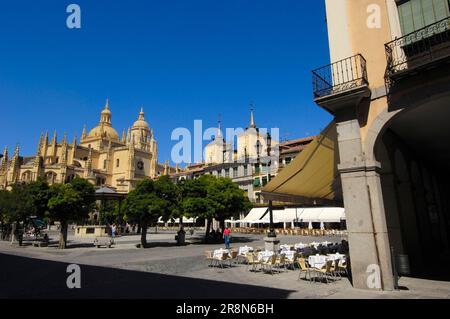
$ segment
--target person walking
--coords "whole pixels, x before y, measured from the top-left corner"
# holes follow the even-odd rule
[[[231,232],[229,228],[227,227],[225,227],[225,229],[223,233],[223,237],[225,242],[225,248],[228,249],[230,248],[230,236]]]

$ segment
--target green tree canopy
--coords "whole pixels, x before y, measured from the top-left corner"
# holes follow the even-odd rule
[[[93,208],[95,204],[95,191],[93,185],[81,178],[77,177],[68,184],[55,184],[50,187],[50,197],[48,203],[48,208],[47,217],[52,220],[60,222],[61,226],[60,243],[59,247],[63,249],[66,247],[67,235],[67,227],[69,222],[78,222],[87,218],[89,213]]]
[[[124,202],[124,211],[126,220],[138,221],[142,229],[141,234],[141,247],[146,247],[147,243],[146,241],[147,229],[149,225],[158,221],[159,217],[162,217],[165,221],[172,217],[177,210],[178,196],[177,186],[170,180],[168,176],[164,176],[155,181],[148,179],[141,181],[137,184],[135,189],[130,192]]]

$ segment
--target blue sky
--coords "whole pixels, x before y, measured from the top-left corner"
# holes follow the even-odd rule
[[[119,133],[132,124],[137,117],[140,107],[144,106],[146,120],[154,130],[159,146],[159,161],[168,159],[174,142],[170,138],[172,130],[177,127],[193,128],[195,119],[202,119],[204,127],[215,126],[220,112],[224,127],[246,127],[249,119],[249,102],[253,100],[257,125],[261,127],[279,127],[281,138],[295,138],[318,133],[332,118],[313,103],[310,71],[329,62],[324,1],[272,0],[124,0],[23,1],[2,2],[0,13],[0,149],[7,145],[11,153],[16,143],[20,143],[21,155],[34,155],[40,133],[48,129],[51,135],[56,128],[60,138],[65,131],[70,141],[76,135],[80,137],[83,125],[91,128],[97,125],[99,114],[108,96],[113,125]],[[67,29],[66,24],[66,5],[77,2],[81,8],[81,29]]]

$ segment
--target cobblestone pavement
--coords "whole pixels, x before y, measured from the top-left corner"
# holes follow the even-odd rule
[[[160,232],[156,234],[151,232],[147,237],[151,248],[143,249],[136,248],[140,238],[137,234],[116,238],[117,245],[113,248],[94,248],[91,239],[78,239],[69,234],[69,249],[59,250],[55,247],[38,248],[27,245],[23,247],[12,246],[7,242],[0,241],[0,264],[3,259],[9,268],[0,270],[0,287],[7,287],[9,282],[16,276],[25,282],[35,280],[32,276],[28,279],[26,274],[20,273],[20,268],[13,265],[26,261],[32,268],[34,263],[38,267],[42,261],[67,264],[75,263],[80,265],[83,273],[84,269],[95,272],[96,289],[86,290],[84,296],[82,288],[79,297],[89,296],[100,297],[110,296],[106,288],[109,284],[117,286],[114,281],[123,282],[127,287],[127,291],[132,291],[134,286],[140,286],[130,297],[155,297],[155,295],[141,287],[145,281],[151,286],[156,281],[160,290],[164,285],[163,292],[156,297],[169,297],[177,293],[181,294],[186,293],[198,298],[209,297],[230,298],[230,292],[219,287],[228,285],[230,290],[239,292],[233,297],[242,298],[379,298],[450,298],[450,283],[412,278],[401,278],[400,285],[408,289],[391,292],[384,292],[360,290],[354,289],[346,278],[330,283],[311,283],[303,279],[298,280],[299,271],[288,270],[273,275],[260,272],[250,272],[245,265],[235,265],[225,268],[209,267],[203,256],[204,251],[224,247],[221,243],[202,245],[199,235],[187,236],[188,245],[181,247],[175,245],[174,232]],[[232,246],[237,247],[244,245],[255,247],[264,247],[263,235],[244,235],[234,234]],[[334,237],[320,238],[314,237],[278,236],[282,244],[307,243],[324,241],[339,242],[340,238]],[[39,277],[44,286],[58,273],[62,282],[67,276],[64,268],[55,268],[53,273],[42,273]],[[185,282],[192,287],[192,280],[202,288],[195,292],[181,290],[172,282]],[[26,291],[18,290],[15,295],[5,288],[0,288],[0,297],[29,296]],[[108,275],[108,280],[103,280],[101,274],[112,269],[127,271]],[[44,287],[47,296],[52,296],[52,287]],[[54,288],[55,296],[64,296],[64,292],[56,293],[60,288]],[[138,274],[147,274],[153,277],[139,278]],[[37,290],[31,297],[42,297]],[[105,287],[105,293],[96,292],[103,290],[97,287]],[[129,296],[118,293],[115,297]],[[57,239],[56,233],[49,237]],[[12,260],[7,258],[19,258],[23,259]],[[144,295],[135,295],[140,292]],[[6,284],[1,284],[2,279]],[[216,286],[220,282],[222,286]]]

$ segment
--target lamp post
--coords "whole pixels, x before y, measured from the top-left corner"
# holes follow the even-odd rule
[[[273,220],[273,213],[272,200],[269,200],[269,215],[270,219],[269,226],[269,230],[268,237],[272,238],[276,238],[277,237],[274,229]]]

